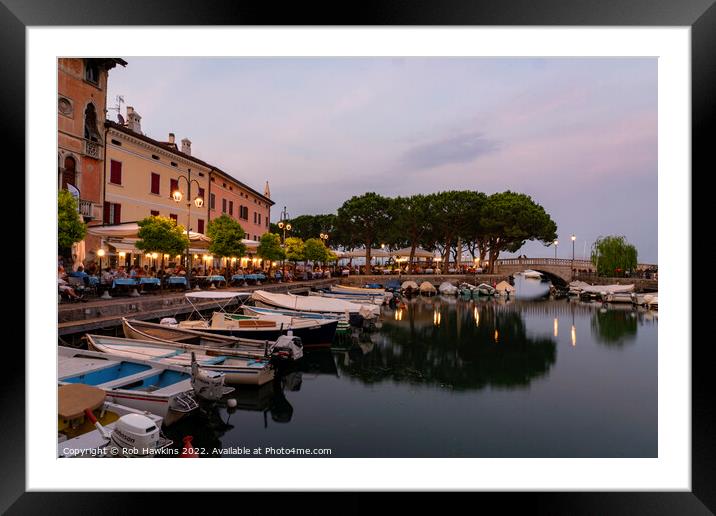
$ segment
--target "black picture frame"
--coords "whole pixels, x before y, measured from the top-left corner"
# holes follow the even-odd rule
[[[404,25],[598,26],[691,26],[692,114],[692,169],[714,171],[712,140],[716,102],[716,6],[712,0],[527,0],[367,1],[332,4],[330,8],[319,4],[288,4],[279,8],[273,4],[223,0],[202,3],[190,0],[155,0],[151,2],[121,2],[106,0],[0,0],[0,52],[3,67],[2,102],[4,123],[0,125],[7,149],[25,148],[25,28],[29,26],[76,25]],[[709,381],[711,361],[707,358],[710,339],[701,346],[692,344],[692,492],[590,493],[483,493],[477,496],[500,505],[500,513],[522,507],[529,514],[703,514],[716,513],[716,444],[714,415],[716,403]],[[14,514],[55,513],[126,513],[129,505],[146,512],[165,509],[168,496],[185,505],[191,494],[171,493],[160,501],[140,493],[25,493],[25,435],[24,350],[6,337],[4,362],[15,365],[4,368],[0,393],[3,432],[2,465],[0,472],[0,511]],[[369,493],[350,505],[343,503],[333,509],[372,510],[382,501],[380,495]],[[241,511],[265,509],[266,495],[241,494]],[[401,503],[401,512],[425,503],[422,495],[414,495]],[[291,507],[271,493],[269,504],[274,509]],[[25,166],[23,153],[17,152],[20,162],[16,168]],[[300,493],[289,497],[301,501]],[[678,345],[689,345],[688,337]]]

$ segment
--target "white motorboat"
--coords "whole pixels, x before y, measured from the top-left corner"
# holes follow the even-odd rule
[[[441,294],[448,295],[455,295],[458,293],[458,289],[456,286],[449,282],[443,282],[439,287],[438,289]]]
[[[198,407],[191,381],[191,375],[187,368],[154,362],[149,357],[139,358],[110,355],[102,352],[58,346],[58,385],[75,384],[86,384],[104,390],[108,401],[161,416],[165,425],[171,424]]]
[[[161,435],[162,417],[154,414],[107,401],[105,390],[79,383],[58,386],[58,457],[133,457],[154,456],[159,450],[169,447],[173,442]]]
[[[350,302],[357,303],[369,303],[379,305],[384,304],[388,299],[385,294],[372,295],[358,294],[353,294],[320,290],[318,291],[309,291],[307,295],[312,296],[325,297],[335,299],[339,299]],[[391,298],[392,294],[390,294]]]
[[[540,272],[529,269],[525,270],[520,273],[524,278],[535,279],[541,279],[543,275]]]
[[[496,292],[500,295],[509,296],[516,291],[515,287],[508,282],[504,280],[497,284],[495,288]]]
[[[430,296],[437,294],[437,290],[433,284],[429,281],[425,281],[420,284],[419,290],[421,295],[425,295]]]
[[[352,324],[361,326],[363,319],[373,319],[380,315],[380,307],[372,304],[362,304],[336,299],[314,296],[298,296],[289,293],[285,294],[273,293],[261,290],[257,290],[252,293],[252,298],[257,306],[278,309],[285,309],[338,315],[346,314]]]

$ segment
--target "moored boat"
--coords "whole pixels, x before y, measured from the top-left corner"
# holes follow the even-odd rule
[[[84,384],[66,384],[58,387],[58,457],[132,457],[153,456],[160,450],[169,447],[173,442],[161,434],[162,417],[157,415],[108,401],[104,390]]]
[[[490,285],[485,283],[480,283],[473,291],[473,296],[492,296],[496,293],[496,289]]]
[[[312,312],[297,311],[285,309],[278,309],[255,306],[244,305],[242,308],[244,314],[268,319],[274,319],[278,316],[293,318],[308,319],[337,319],[338,323],[336,333],[344,333],[350,331],[350,324],[344,314],[339,315],[335,314]]]
[[[326,298],[339,299],[354,303],[369,303],[379,305],[386,303],[387,298],[385,294],[372,295],[368,294],[356,294],[319,290],[317,291],[312,291],[308,292],[308,296],[328,297]]]
[[[441,294],[448,295],[455,295],[458,293],[458,289],[456,286],[449,282],[443,282],[439,287],[438,289]]]
[[[191,381],[191,375],[187,368],[153,362],[148,357],[136,358],[112,355],[96,351],[71,348],[58,346],[58,385],[83,383],[102,389],[106,394],[107,401],[155,414],[162,417],[164,424],[168,426],[198,407]]]
[[[425,281],[420,284],[419,290],[421,295],[432,296],[436,294],[437,290],[433,284],[429,281]]]
[[[208,349],[196,350],[194,346],[177,344],[171,344],[154,341],[145,341],[95,335],[87,335],[89,348],[118,357],[149,360],[153,363],[176,367],[185,372],[190,372],[192,361],[192,354],[196,356],[196,361],[202,370],[223,373],[228,384],[262,385],[274,379],[274,370],[267,358],[251,359],[231,356],[231,350],[226,349],[214,350]]]
[[[351,324],[359,326],[363,324],[363,319],[373,319],[380,315],[380,307],[375,305],[355,303],[338,299],[333,299],[314,296],[299,296],[291,294],[284,294],[272,293],[261,290],[257,290],[252,293],[252,298],[257,306],[279,309],[285,309],[338,315],[345,314]]]

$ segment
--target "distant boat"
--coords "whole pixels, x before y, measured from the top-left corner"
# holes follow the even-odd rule
[[[443,282],[439,287],[438,289],[441,294],[448,295],[455,295],[458,293],[458,289],[456,286],[449,282]]]
[[[285,310],[262,307],[244,305],[242,308],[244,314],[261,318],[270,319],[274,320],[278,317],[285,318],[311,319],[334,320],[338,321],[336,332],[337,334],[350,332],[350,324],[344,314],[339,316],[335,314],[329,314],[314,312],[302,312],[291,310]]]
[[[477,295],[480,296],[492,296],[496,293],[496,289],[490,285],[485,283],[480,283],[473,291],[473,296]]]
[[[495,289],[499,295],[504,295],[508,296],[516,291],[515,287],[508,282],[503,280],[496,285]]]
[[[357,287],[344,285],[331,285],[330,290],[336,292],[342,292],[358,294],[378,295],[386,293],[386,290],[382,288]]]
[[[407,280],[402,283],[400,289],[403,294],[407,295],[414,294],[419,292],[419,287],[416,282],[411,280]]]
[[[320,290],[318,291],[309,291],[309,296],[314,296],[325,297],[343,300],[356,303],[369,303],[379,305],[381,305],[385,303],[387,299],[385,293],[381,293],[376,295],[357,293],[336,292]],[[392,298],[392,294],[387,294]]]
[[[434,285],[428,281],[423,281],[425,282],[422,282],[419,288],[420,294],[423,295],[431,296],[436,294],[437,290]]]
[[[543,275],[540,272],[528,269],[520,273],[523,277],[531,279],[541,279]]]

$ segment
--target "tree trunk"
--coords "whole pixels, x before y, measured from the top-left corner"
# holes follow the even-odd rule
[[[409,273],[413,273],[413,262],[417,245],[417,241],[413,241],[410,254],[408,268]]]
[[[366,257],[365,272],[366,276],[369,273],[371,261],[371,252],[372,250],[369,244],[366,247]]]

